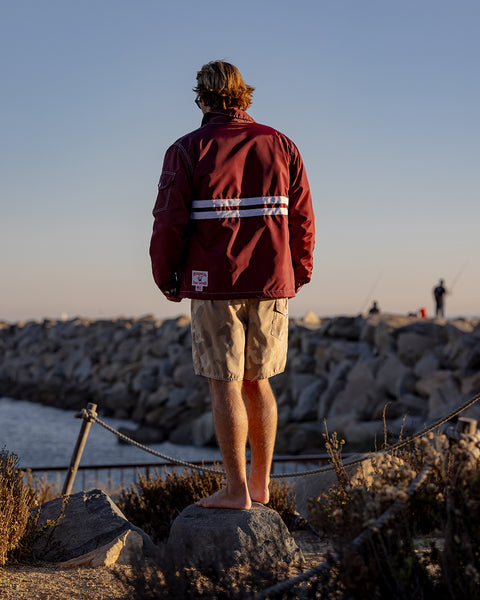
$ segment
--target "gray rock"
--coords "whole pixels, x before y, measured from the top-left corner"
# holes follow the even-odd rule
[[[322,452],[324,449],[324,438],[325,428],[323,423],[319,421],[311,421],[313,422],[287,424],[284,428],[280,428],[277,434],[276,449],[277,453],[297,454],[301,452],[308,453]]]
[[[339,393],[345,386],[348,374],[354,363],[354,361],[347,359],[345,359],[333,367],[328,376],[327,387],[320,399],[318,414],[318,420],[324,419],[328,413],[329,414],[332,404]]]
[[[303,554],[296,545],[286,526],[277,512],[255,502],[251,510],[203,508],[196,505],[191,505],[184,509],[173,523],[167,543],[167,551],[178,566],[191,566],[205,568],[213,567],[219,569],[248,564],[265,565],[283,563],[289,564],[304,562]]]
[[[383,441],[384,431],[384,422],[380,420],[372,421],[351,421],[344,429],[345,438],[346,442],[358,447],[362,447],[374,449],[376,444],[378,448]]]
[[[328,414],[328,418],[334,417],[343,414],[349,414],[364,418],[372,413],[372,410],[377,404],[382,397],[382,393],[376,383],[371,381],[368,375],[364,380],[359,377],[347,382],[345,386],[337,395]]]
[[[315,375],[311,374],[306,374],[302,373],[298,374],[292,373],[290,383],[291,395],[294,402],[296,402],[303,390],[312,384],[318,381],[318,379]]]
[[[293,409],[291,416],[294,421],[306,421],[315,420],[317,417],[319,402],[321,393],[326,389],[326,381],[323,379],[319,379],[311,383],[301,392],[296,405]]]
[[[404,378],[410,371],[395,354],[390,352],[386,354],[386,359],[378,372],[377,380],[377,384],[394,397],[398,397],[402,382]]]
[[[395,342],[392,335],[393,329],[388,322],[383,320],[379,320],[377,327],[375,329],[373,337],[374,339],[374,347],[378,353],[382,353],[387,352],[395,348]]]
[[[355,341],[359,339],[361,330],[363,325],[363,319],[360,317],[354,317],[340,316],[332,319],[325,331],[325,335],[329,337],[346,338],[344,339]]]
[[[212,414],[211,411],[205,413],[194,419],[191,425],[192,437],[192,441],[193,445],[200,446],[209,445],[215,441],[215,433]]]
[[[451,411],[459,406],[468,399],[461,396],[458,382],[451,376],[441,387],[436,388],[429,397],[428,402],[428,417],[429,421],[433,421],[449,414]]]
[[[404,413],[410,413],[416,415],[426,414],[426,409],[427,403],[425,399],[421,397],[414,394],[404,394],[398,398],[398,402],[403,408]]]
[[[420,395],[427,398],[433,394],[437,389],[448,386],[450,390],[452,389],[451,382],[454,377],[454,373],[449,370],[437,370],[424,377],[416,381],[415,388],[416,392]]]
[[[54,525],[44,527],[42,535],[34,546],[34,553],[43,560],[50,562],[67,561],[81,556],[109,544],[129,531],[133,531],[141,536],[143,542],[142,549],[142,555],[134,557],[140,561],[144,558],[155,559],[158,555],[158,549],[147,534],[129,522],[107,494],[97,489],[86,492],[84,491],[67,497],[66,505],[62,508],[62,498],[57,498],[40,506],[37,526],[39,530],[50,521],[59,521]]]
[[[189,387],[194,389],[202,384],[204,379],[198,375],[196,375],[194,371],[190,352],[188,358],[185,362],[178,365],[174,370],[173,375],[173,379],[175,384],[180,386]]]
[[[409,366],[413,367],[418,360],[428,351],[432,349],[435,345],[435,339],[426,335],[422,335],[413,331],[406,331],[406,332],[399,334],[397,340],[397,348],[398,356],[403,363]]]
[[[428,352],[417,362],[414,368],[414,372],[417,377],[421,378],[429,375],[439,369],[440,365],[439,358],[432,352]]]

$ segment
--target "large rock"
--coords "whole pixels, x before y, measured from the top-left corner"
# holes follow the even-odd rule
[[[286,526],[277,512],[255,502],[250,510],[207,508],[191,505],[184,509],[173,523],[167,543],[167,552],[178,567],[185,566],[226,568],[248,564],[268,565],[281,563],[290,564],[304,561],[303,554],[294,541]]]
[[[94,566],[105,564],[100,557],[109,555],[109,565],[114,555],[116,561],[135,563],[144,559],[155,560],[158,556],[158,549],[146,533],[129,522],[107,494],[97,489],[66,496],[65,505],[62,498],[52,500],[40,506],[37,527],[42,533],[34,546],[34,553],[40,558],[48,562],[64,562],[76,559],[79,564]]]
[[[320,397],[327,385],[324,379],[319,378],[308,385],[299,395],[298,402],[293,409],[291,417],[296,421],[302,421],[315,420],[317,416]]]
[[[127,531],[107,544],[80,556],[63,562],[57,563],[58,568],[70,568],[87,567],[91,568],[102,567],[108,567],[117,564],[138,564],[138,557],[141,557],[143,553],[143,539],[141,535],[131,530]]]
[[[387,353],[386,358],[378,372],[377,379],[378,385],[386,390],[391,396],[396,397],[400,395],[398,392],[401,387],[401,382],[409,372],[409,370],[394,353]]]
[[[417,361],[428,351],[434,348],[435,344],[435,338],[412,331],[404,331],[398,335],[397,348],[398,356],[402,362],[409,366],[414,366]]]

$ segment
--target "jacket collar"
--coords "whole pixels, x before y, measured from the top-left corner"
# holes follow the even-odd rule
[[[202,122],[202,126],[208,124],[216,124],[225,123],[233,121],[242,121],[251,123],[255,122],[253,118],[244,111],[240,109],[230,108],[232,109],[214,109],[206,113],[203,117]]]

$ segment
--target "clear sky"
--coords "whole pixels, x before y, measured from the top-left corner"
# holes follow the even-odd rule
[[[376,298],[385,312],[406,313],[424,306],[433,314],[432,289],[440,277],[455,288],[447,300],[447,315],[480,315],[478,228],[480,223],[480,3],[476,0],[247,0],[243,2],[174,0],[0,0],[0,156],[0,321],[81,316],[96,318],[153,314],[163,318],[189,312],[189,303],[169,304],[153,285],[148,254],[153,205],[165,150],[177,138],[200,125],[201,113],[194,103],[195,72],[206,62],[221,58],[238,65],[247,83],[256,87],[251,116],[281,130],[294,140],[303,155],[311,185],[318,227],[313,280],[291,304],[291,313],[300,316],[312,309],[319,316],[360,313]]]

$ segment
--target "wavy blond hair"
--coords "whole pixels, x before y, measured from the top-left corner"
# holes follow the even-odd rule
[[[252,95],[255,88],[246,84],[237,67],[225,61],[213,61],[204,65],[196,74],[197,86],[192,90],[200,96],[202,103],[212,109],[220,108],[224,109],[231,108],[239,108],[245,110],[252,104]]]

